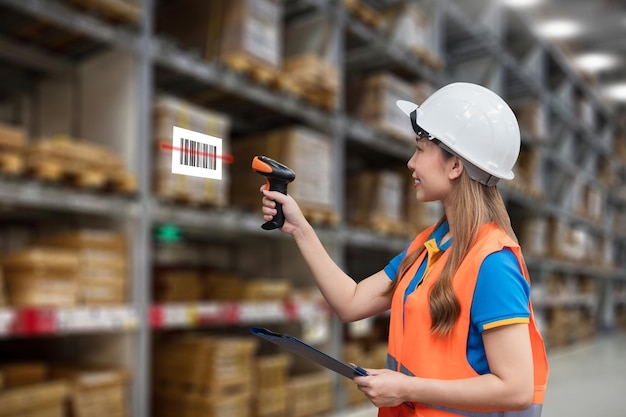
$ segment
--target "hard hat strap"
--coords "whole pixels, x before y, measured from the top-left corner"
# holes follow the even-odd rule
[[[434,136],[432,135],[420,126],[418,125],[417,120],[417,109],[410,113],[410,118],[413,130],[415,132],[419,139],[426,139],[433,140]]]
[[[449,153],[459,158],[463,163],[464,167],[471,179],[480,183],[486,186],[495,186],[498,182],[500,178],[486,172],[481,169],[468,161],[464,158],[460,156],[455,152],[447,146],[437,139],[433,139],[433,142]]]

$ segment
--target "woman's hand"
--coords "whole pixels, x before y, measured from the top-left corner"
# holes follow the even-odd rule
[[[359,388],[376,407],[392,407],[401,404],[407,400],[406,395],[408,389],[417,378],[408,376],[398,372],[387,369],[366,369],[368,376],[358,376],[353,379]]]
[[[285,221],[281,231],[288,234],[293,235],[306,224],[308,224],[295,200],[291,196],[283,194],[277,191],[267,191],[268,184],[265,184],[259,189],[263,195],[262,202],[262,210],[264,221],[271,221],[273,217],[277,214],[276,203],[281,203]]]

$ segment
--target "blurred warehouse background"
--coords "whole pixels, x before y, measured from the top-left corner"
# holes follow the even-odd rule
[[[522,148],[514,180],[499,185],[531,271],[533,303],[553,367],[543,417],[625,415],[626,312],[626,0],[505,0],[0,0],[0,417],[162,417],[221,416],[244,417],[374,416],[377,412],[351,382],[250,337],[249,326],[261,326],[295,335],[344,360],[375,368],[385,366],[388,315],[345,325],[331,315],[291,239],[261,229],[259,187],[265,180],[250,170],[252,156],[263,153],[292,167],[298,176],[289,188],[336,261],[358,281],[381,269],[424,227],[435,222],[442,213],[440,205],[413,202],[406,162],[414,149],[414,135],[405,116],[394,108],[398,98],[420,103],[435,89],[451,81],[469,81],[491,87],[512,105],[522,128]],[[196,167],[221,180],[172,174],[173,125],[221,138],[223,156]]]

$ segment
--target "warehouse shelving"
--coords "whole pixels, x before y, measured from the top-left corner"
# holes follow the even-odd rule
[[[159,201],[151,194],[151,161],[145,149],[151,140],[151,99],[158,88],[182,96],[193,90],[215,89],[243,101],[246,106],[274,114],[272,120],[294,120],[331,134],[335,139],[337,170],[337,209],[344,213],[344,173],[347,147],[362,147],[401,168],[412,151],[412,145],[396,142],[346,113],[341,91],[338,110],[328,111],[311,106],[296,97],[260,84],[219,64],[203,60],[197,53],[180,48],[174,40],[153,35],[152,20],[154,0],[143,0],[142,23],[139,28],[117,26],[77,10],[62,2],[34,0],[1,0],[2,10],[42,19],[62,29],[81,35],[90,50],[124,50],[138,58],[138,112],[135,150],[140,193],[129,197],[72,190],[20,179],[0,180],[0,199],[7,206],[45,211],[56,211],[115,218],[132,224],[132,304],[113,308],[36,309],[0,309],[0,339],[19,336],[66,335],[89,333],[131,333],[136,339],[133,364],[132,416],[149,416],[150,358],[152,331],[299,322],[312,315],[330,316],[326,307],[313,303],[223,303],[205,302],[174,304],[152,304],[149,284],[154,256],[151,235],[154,226],[170,224],[208,234],[208,239],[244,239],[251,236],[271,239],[271,243],[284,244],[285,236],[260,230],[260,215],[232,209],[212,209],[184,207]],[[291,14],[330,13],[337,21],[343,78],[379,69],[392,68],[408,78],[424,80],[439,86],[453,79],[449,71],[469,60],[476,60],[480,76],[496,74],[486,79],[507,98],[536,98],[547,108],[552,130],[563,134],[545,141],[523,132],[523,145],[542,149],[543,177],[550,177],[544,188],[545,199],[539,200],[527,192],[504,185],[501,189],[507,204],[516,204],[541,216],[559,218],[574,226],[580,226],[592,234],[610,239],[616,246],[615,260],[626,252],[626,235],[613,225],[613,215],[597,221],[575,212],[566,202],[572,177],[601,191],[610,210],[626,210],[626,197],[611,196],[613,188],[596,177],[600,157],[612,161],[614,132],[621,129],[594,91],[572,70],[563,54],[554,46],[533,36],[523,18],[493,2],[421,1],[432,9],[439,46],[449,68],[438,73],[401,46],[390,43],[383,34],[350,15],[339,1],[289,1]],[[610,296],[614,283],[626,280],[626,265],[622,262],[610,268],[545,256],[527,256],[534,280],[542,284],[552,272],[562,274],[570,283],[582,276],[597,278],[601,295],[577,293],[556,296],[540,295],[534,302],[540,315],[546,309],[565,307],[586,309],[598,314],[601,327],[612,327],[615,308],[624,304],[624,297]],[[350,266],[346,259],[347,250],[377,251],[388,258],[403,250],[410,238],[386,235],[346,225],[343,221],[335,226],[317,226],[319,234],[341,266]],[[6,45],[16,60],[29,61],[45,74],[69,72],[78,59],[73,55],[57,56],[38,47],[27,48],[10,39],[0,38],[0,45]],[[588,126],[576,112],[575,98],[589,100],[596,126]],[[343,326],[334,321],[329,352],[340,354]],[[626,163],[618,160],[614,168],[625,180]],[[233,108],[235,126],[242,131],[250,128],[237,119]],[[512,37],[521,38],[524,44],[511,44]],[[346,412],[340,393],[339,412]],[[569,150],[576,161],[561,155]],[[389,3],[376,1],[374,7]],[[505,30],[508,21],[513,29]]]

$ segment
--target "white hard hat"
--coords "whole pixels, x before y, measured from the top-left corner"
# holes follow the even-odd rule
[[[459,82],[446,85],[427,98],[421,106],[404,100],[397,101],[397,106],[410,118],[415,133],[422,138],[437,139],[443,148],[464,160],[468,172],[472,178],[486,185],[495,185],[500,178],[509,180],[514,178],[513,167],[518,157],[521,144],[519,127],[514,113],[502,98],[487,88],[471,83]]]

